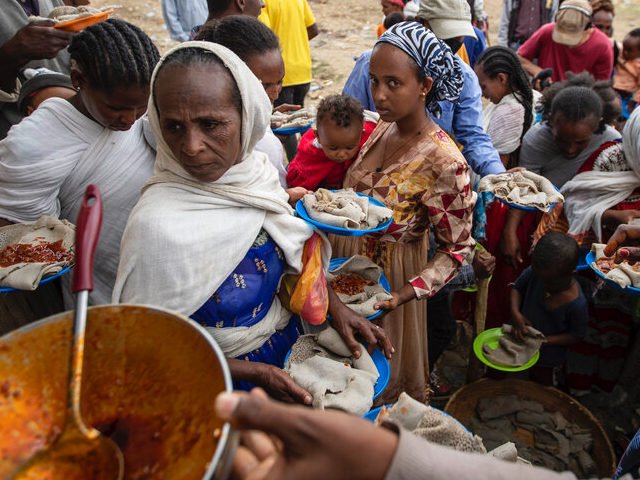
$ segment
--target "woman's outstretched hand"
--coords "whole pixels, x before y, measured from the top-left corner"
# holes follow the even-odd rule
[[[411,300],[416,298],[415,290],[413,288],[409,283],[402,287],[402,288],[395,292],[391,292],[392,299],[376,303],[374,306],[375,309],[389,311],[393,310],[399,306]]]
[[[342,303],[335,292],[329,286],[329,309],[332,319],[331,324],[340,335],[355,357],[359,358],[361,354],[361,346],[354,336],[360,335],[364,341],[368,343],[367,351],[371,354],[377,346],[384,353],[387,358],[391,358],[391,356],[395,351],[388,337],[383,329],[359,315]]]

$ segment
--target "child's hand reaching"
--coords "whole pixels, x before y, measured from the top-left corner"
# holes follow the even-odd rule
[[[294,209],[297,202],[305,195],[313,192],[303,187],[293,187],[286,190],[286,191],[289,196],[289,203]]]
[[[519,341],[524,342],[528,333],[527,325],[532,325],[525,316],[518,312],[517,314],[513,314],[512,317],[514,328],[514,335]]]

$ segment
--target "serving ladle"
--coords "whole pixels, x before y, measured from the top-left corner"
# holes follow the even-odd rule
[[[120,448],[109,438],[104,436],[95,428],[87,427],[81,416],[80,403],[88,302],[88,293],[93,290],[93,261],[102,221],[102,203],[99,190],[96,185],[89,185],[86,189],[76,227],[76,244],[75,263],[72,290],[76,295],[76,309],[74,313],[72,344],[69,361],[69,385],[66,416],[63,429],[57,438],[49,446],[33,455],[14,472],[11,478],[15,480],[48,479],[81,480],[122,480],[124,473],[124,459]]]

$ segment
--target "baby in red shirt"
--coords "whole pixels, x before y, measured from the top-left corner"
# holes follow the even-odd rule
[[[287,182],[291,187],[303,187],[309,190],[314,190],[318,188],[341,189],[346,172],[357,156],[363,144],[369,137],[377,123],[364,120],[364,110],[361,104],[354,98],[348,95],[332,95],[322,100],[319,105],[316,120],[316,128],[308,130],[302,137],[298,145],[297,154],[288,167]]]

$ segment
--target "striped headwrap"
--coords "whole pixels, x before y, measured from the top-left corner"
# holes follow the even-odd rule
[[[426,107],[436,118],[440,117],[442,111],[438,101],[448,101],[457,103],[463,84],[463,73],[459,62],[446,44],[435,36],[432,32],[416,22],[402,22],[391,27],[380,37],[376,44],[383,43],[389,43],[401,49],[413,59],[427,76],[433,78],[433,84]]]

